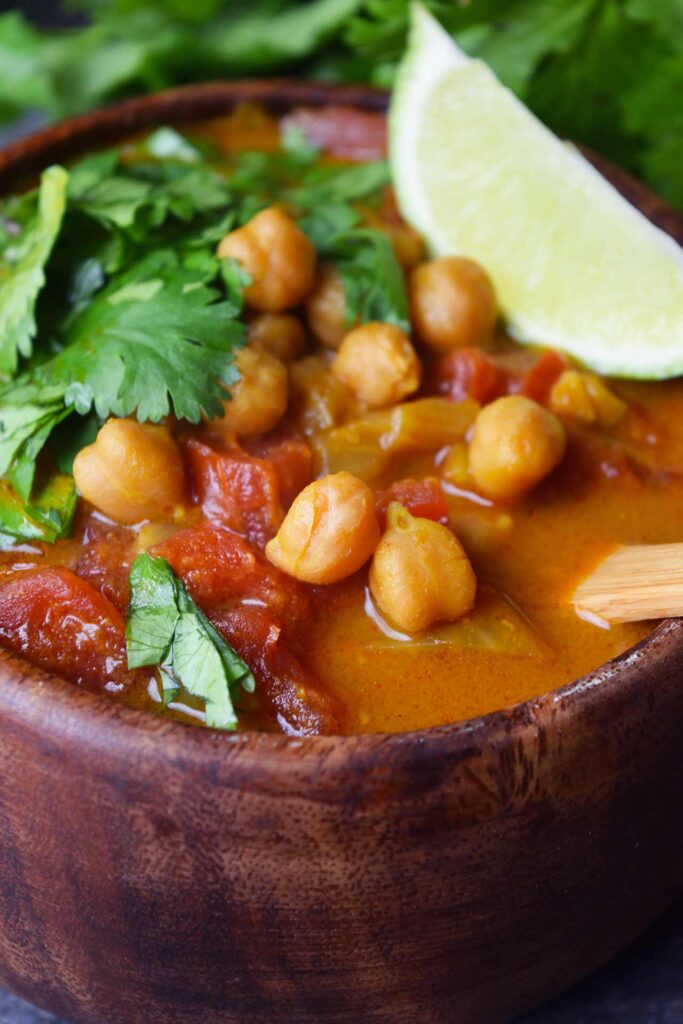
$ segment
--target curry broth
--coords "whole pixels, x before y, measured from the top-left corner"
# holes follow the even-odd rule
[[[366,579],[356,579],[323,594],[311,642],[312,664],[349,709],[349,731],[398,731],[446,723],[504,707],[572,681],[629,648],[648,634],[651,623],[598,626],[578,618],[568,599],[576,586],[618,543],[683,541],[683,471],[644,481],[632,474],[607,476],[597,471],[589,481],[580,481],[563,465],[533,495],[509,511],[514,522],[509,538],[488,556],[472,556],[480,587],[473,618],[482,620],[482,636],[467,636],[460,623],[440,630],[454,637],[451,644],[394,640],[365,615]],[[683,420],[683,385],[677,382],[659,385],[629,385],[621,390],[646,405],[664,436],[665,465],[681,466],[681,438],[669,435]],[[451,507],[462,512],[462,503],[451,500]],[[505,598],[496,600],[490,588]],[[496,621],[492,634],[485,629]]]

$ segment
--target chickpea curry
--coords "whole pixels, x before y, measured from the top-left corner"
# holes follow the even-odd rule
[[[578,678],[646,636],[648,624],[614,625],[578,617],[569,597],[580,580],[618,543],[683,541],[683,382],[605,381],[553,350],[518,345],[507,336],[487,269],[461,256],[429,258],[421,239],[399,216],[389,179],[382,117],[342,108],[300,109],[280,120],[255,107],[181,133],[167,127],[65,168],[49,167],[36,188],[1,202],[0,213],[0,644],[46,670],[136,708],[220,728],[279,730],[294,734],[407,730],[455,721],[512,704]]]

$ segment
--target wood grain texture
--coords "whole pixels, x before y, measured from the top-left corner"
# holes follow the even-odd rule
[[[683,886],[683,625],[670,620],[633,651],[574,685],[479,720],[409,734],[297,739],[259,734],[225,735],[160,720],[85,692],[3,654],[0,668],[0,983],[55,1013],[82,1024],[496,1024],[567,986],[614,954],[652,920]],[[288,83],[254,83],[195,87],[121,105],[50,129],[0,156],[0,183],[8,189],[48,164],[144,127],[225,112],[244,95],[282,111],[296,104],[350,103],[370,110],[383,108],[386,99],[377,92]]]
[[[641,621],[683,615],[683,543],[624,545],[617,548],[577,587],[572,599],[576,609],[608,623]]]

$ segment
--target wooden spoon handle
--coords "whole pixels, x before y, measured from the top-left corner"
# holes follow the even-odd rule
[[[579,585],[572,598],[577,611],[591,614],[612,622],[625,622],[683,616],[683,543],[656,545],[636,545],[620,547],[603,562]]]

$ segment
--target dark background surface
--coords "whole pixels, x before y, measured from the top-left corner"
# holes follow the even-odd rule
[[[683,900],[680,900],[640,941],[605,968],[565,995],[519,1020],[515,1024],[683,1024]],[[0,1024],[68,1024],[27,1004],[0,990]],[[31,17],[45,24],[60,24],[60,15],[56,0],[26,0],[22,4],[0,0],[0,12],[19,5]]]

